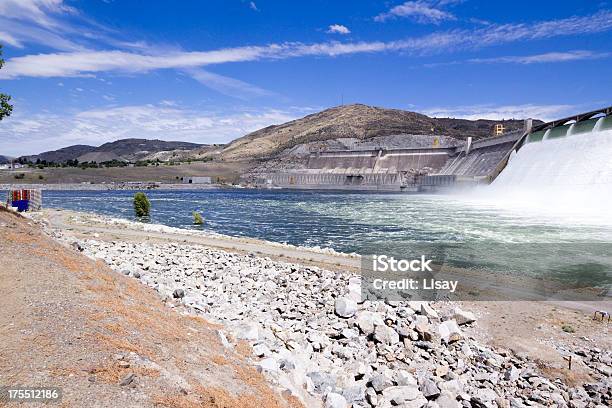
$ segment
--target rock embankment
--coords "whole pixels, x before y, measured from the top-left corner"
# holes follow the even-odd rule
[[[573,356],[591,370],[593,383],[570,385],[543,375],[535,362],[481,345],[465,334],[464,326],[477,324],[475,315],[452,305],[442,308],[423,302],[361,302],[359,276],[275,261],[251,255],[240,255],[200,246],[102,241],[89,239],[75,241],[66,237],[66,241],[89,256],[102,259],[115,270],[154,288],[169,305],[184,307],[223,324],[227,328],[218,334],[227,349],[235,348],[238,340],[248,341],[252,347],[253,358],[258,368],[286,394],[297,396],[308,406],[322,405],[335,408],[354,407],[522,407],[545,406],[570,407],[605,407],[611,403],[611,352],[594,348]]]

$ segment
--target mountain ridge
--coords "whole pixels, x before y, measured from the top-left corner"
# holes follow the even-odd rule
[[[74,145],[51,151],[43,152],[35,155],[23,156],[19,158],[31,162],[42,161],[58,163],[62,163],[69,160],[90,161],[102,162],[112,160],[119,160],[132,161],[145,159],[148,155],[164,151],[183,150],[191,150],[203,147],[205,145],[196,143],[177,141],[165,141],[157,139],[150,139],[128,138],[106,143],[99,146],[81,145]]]

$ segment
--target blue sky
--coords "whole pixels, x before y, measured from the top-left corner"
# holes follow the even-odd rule
[[[366,1],[269,1],[223,0],[215,1],[55,0],[0,0],[0,44],[4,45],[5,66],[0,72],[0,91],[12,94],[16,112],[0,123],[0,154],[22,155],[79,143],[96,145],[127,137],[139,137],[212,143],[223,143],[256,129],[344,103],[358,103],[423,112],[433,116],[476,118],[514,118],[531,117],[550,119],[611,104],[612,75],[612,3],[608,1],[488,1],[466,0]]]

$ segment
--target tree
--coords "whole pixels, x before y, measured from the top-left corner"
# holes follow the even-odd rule
[[[195,211],[193,213],[194,220],[194,224],[197,225],[201,225],[205,223],[201,214]]]
[[[149,200],[143,192],[137,192],[134,197],[134,208],[136,216],[139,217],[149,216],[150,212],[150,208],[151,206]]]
[[[8,117],[12,113],[13,107],[9,102],[12,98],[8,95],[0,92],[0,119],[1,121],[4,117]],[[4,64],[4,60],[1,58],[2,54],[2,46],[0,43],[0,70]]]

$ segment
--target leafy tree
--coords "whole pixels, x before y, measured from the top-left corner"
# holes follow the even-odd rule
[[[139,217],[149,216],[150,210],[151,205],[146,195],[142,192],[137,192],[134,197],[134,208],[136,216]]]
[[[12,113],[13,107],[9,102],[12,98],[8,95],[0,92],[0,119],[1,121],[4,117],[8,117]],[[4,64],[4,60],[1,58],[2,54],[2,46],[0,43],[0,70]]]
[[[194,224],[197,225],[201,225],[205,223],[201,214],[195,211],[193,213],[194,220]]]

